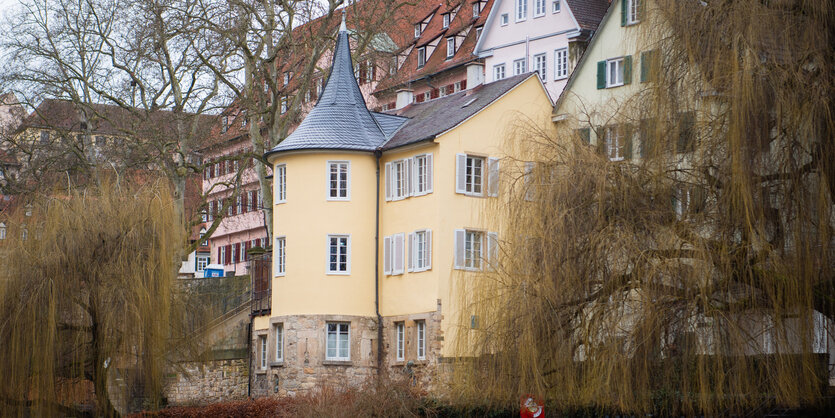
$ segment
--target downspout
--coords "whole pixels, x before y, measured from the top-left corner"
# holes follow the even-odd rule
[[[379,251],[380,211],[380,164],[381,152],[379,149],[375,151],[376,169],[376,190],[375,213],[375,250],[374,254],[375,260],[375,311],[377,318],[377,371],[378,379],[381,375],[383,360],[383,319],[380,312],[380,298]]]
[[[247,352],[248,368],[247,397],[249,399],[251,399],[251,387],[252,379],[254,374],[252,368],[252,354],[253,350],[252,341],[252,333],[254,321],[254,315],[251,311],[250,316],[250,322],[247,328],[247,344],[248,348]]]

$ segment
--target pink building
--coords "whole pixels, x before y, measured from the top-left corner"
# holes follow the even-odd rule
[[[557,99],[565,86],[569,76],[585,49],[588,42],[608,8],[609,0],[495,0],[492,8],[474,52],[480,58],[484,59],[486,83],[532,71],[538,72],[553,101]]]

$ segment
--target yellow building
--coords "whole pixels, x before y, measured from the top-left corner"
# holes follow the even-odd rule
[[[315,108],[292,134],[265,155],[274,169],[274,223],[272,301],[270,313],[253,319],[254,370],[253,393],[257,395],[292,392],[312,387],[321,380],[357,382],[381,368],[406,368],[428,383],[437,363],[454,356],[454,330],[463,316],[456,309],[455,291],[459,282],[469,280],[488,263],[494,246],[496,223],[481,216],[485,201],[500,194],[499,166],[508,154],[504,141],[516,121],[524,119],[546,129],[552,129],[550,99],[536,74],[526,74],[482,85],[435,100],[407,105],[390,114],[369,112],[354,78],[345,23],[339,33],[331,74]]]

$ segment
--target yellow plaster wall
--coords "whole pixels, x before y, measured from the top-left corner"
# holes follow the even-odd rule
[[[286,237],[286,275],[273,278],[271,316],[310,314],[374,315],[374,269],[375,193],[375,156],[366,153],[313,152],[278,154],[271,158],[272,164],[286,164],[287,203],[274,204],[274,237]],[[350,234],[350,275],[327,275],[328,234]],[[350,201],[327,201],[327,161],[350,161]]]
[[[554,128],[550,120],[552,109],[550,101],[537,77],[530,77],[505,95],[464,123],[435,139],[434,143],[424,148],[405,151],[395,151],[384,154],[381,166],[386,162],[423,153],[432,150],[434,157],[434,188],[433,194],[387,203],[383,194],[381,204],[382,236],[428,228],[433,230],[432,271],[405,274],[401,276],[382,276],[382,311],[384,316],[434,311],[440,298],[442,305],[444,342],[442,356],[455,356],[453,340],[460,316],[457,292],[463,289],[460,284],[478,279],[477,273],[454,270],[454,230],[466,228],[499,231],[501,226],[496,218],[490,216],[488,197],[473,197],[455,193],[455,159],[458,152],[488,157],[508,158],[514,150],[507,146],[506,139],[514,137],[522,125],[532,124],[551,133]],[[504,159],[501,164],[511,164],[510,159]],[[466,313],[463,318],[468,326]]]

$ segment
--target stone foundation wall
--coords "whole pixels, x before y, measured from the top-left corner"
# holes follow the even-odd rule
[[[437,310],[432,312],[395,316],[388,316],[383,318],[384,328],[384,348],[385,352],[384,363],[388,373],[394,376],[404,374],[412,378],[414,383],[428,390],[432,390],[439,382],[439,369],[440,355],[444,340],[441,324],[443,318],[440,301],[438,301]],[[417,332],[417,324],[420,320],[426,323],[425,347],[426,351],[423,359],[418,358],[417,347],[418,343]],[[405,338],[404,355],[402,360],[398,360],[396,354],[397,340],[396,323],[404,323]]]
[[[309,390],[323,384],[332,386],[359,385],[377,374],[377,317],[333,315],[272,316],[268,329],[253,330],[251,352],[253,360],[252,383],[252,397],[291,395]],[[383,364],[386,372],[393,376],[406,375],[413,379],[414,383],[429,390],[440,383],[437,373],[441,362],[440,354],[444,339],[441,329],[442,314],[439,300],[436,311],[383,318]],[[326,359],[327,325],[331,322],[350,323],[350,361],[331,361]],[[420,320],[426,323],[426,358],[419,359],[417,355],[417,324]],[[401,361],[396,358],[396,324],[401,322],[405,325],[405,355]],[[276,360],[276,328],[280,325],[283,331],[283,359]],[[267,338],[266,364],[261,362],[261,338]]]
[[[301,316],[270,317],[270,329],[253,330],[252,348],[253,366],[252,396],[291,395],[309,390],[321,384],[336,386],[363,383],[368,377],[376,374],[377,324],[375,317],[335,315],[301,315]],[[350,361],[332,361],[326,359],[326,327],[329,322],[350,323]],[[276,327],[279,323],[283,328],[284,343],[283,348],[283,359],[276,361]],[[262,368],[259,338],[267,337],[267,356],[266,367]]]
[[[204,363],[189,363],[180,365],[186,369],[188,375],[178,374],[170,375],[167,379],[164,395],[170,405],[197,405],[245,399],[247,395],[247,380],[249,375],[247,358],[241,359],[217,360]]]

